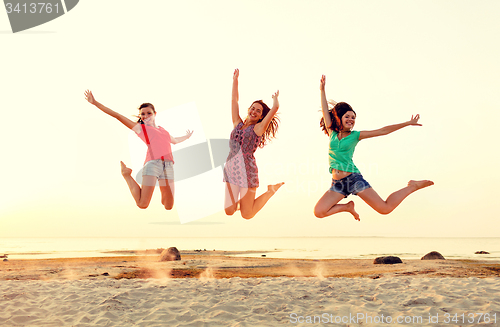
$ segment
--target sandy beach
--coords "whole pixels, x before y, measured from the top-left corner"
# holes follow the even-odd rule
[[[145,255],[92,258],[30,260],[11,260],[0,263],[0,286],[2,290],[0,301],[0,326],[268,326],[285,325],[380,326],[390,324],[420,326],[495,326],[500,324],[500,266],[499,262],[462,260],[403,260],[403,264],[389,265],[374,265],[372,260],[319,260],[252,258],[227,256],[227,252],[206,252],[197,253],[181,252],[182,260],[173,262],[158,262],[158,257]]]

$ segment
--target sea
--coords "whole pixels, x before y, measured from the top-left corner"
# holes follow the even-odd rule
[[[437,251],[448,259],[473,259],[500,260],[500,238],[453,238],[399,237],[240,237],[236,238],[226,237],[202,237],[192,238],[186,237],[180,238],[173,237],[169,238],[0,238],[0,256],[6,254],[8,259],[37,259],[116,256],[118,251],[144,250],[175,247],[182,251],[253,251],[245,254],[233,254],[236,256],[308,259],[369,259],[387,255],[397,256],[403,259],[419,259],[430,251]],[[478,251],[485,251],[490,254],[474,254]],[[134,255],[121,252],[119,255]]]

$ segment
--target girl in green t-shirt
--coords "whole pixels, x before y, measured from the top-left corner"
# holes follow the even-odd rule
[[[330,109],[326,98],[325,89],[326,78],[323,74],[320,82],[321,98],[321,103],[323,115],[320,124],[324,132],[330,136],[330,146],[329,151],[330,171],[332,175],[332,186],[320,199],[314,209],[315,217],[323,218],[339,212],[350,212],[356,220],[360,220],[358,214],[355,210],[353,201],[343,204],[338,203],[344,198],[351,194],[357,195],[380,214],[387,214],[391,212],[409,195],[419,189],[433,185],[433,181],[425,180],[417,181],[413,180],[409,181],[407,186],[391,194],[385,201],[378,195],[364,178],[354,164],[352,159],[355,147],[359,141],[368,138],[385,135],[391,133],[407,126],[422,126],[418,123],[419,115],[412,116],[411,120],[403,123],[387,126],[376,130],[366,131],[353,131],[356,114],[348,103],[330,101],[334,108]]]

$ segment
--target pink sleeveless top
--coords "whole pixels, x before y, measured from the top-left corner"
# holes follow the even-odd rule
[[[152,160],[162,159],[166,161],[174,161],[171,149],[171,139],[170,135],[166,130],[161,127],[156,128],[154,127],[141,124],[141,130],[137,135],[147,144],[148,148],[145,163]]]

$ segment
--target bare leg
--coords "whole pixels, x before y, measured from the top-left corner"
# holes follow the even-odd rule
[[[272,185],[268,185],[268,190],[264,193],[260,195],[256,200],[255,198],[256,188],[249,188],[245,195],[244,194],[240,200],[240,206],[241,214],[244,219],[250,219],[254,217],[256,213],[260,211],[268,201],[284,183],[284,182]]]
[[[316,205],[314,209],[314,213],[317,218],[322,218],[341,212],[347,212],[351,213],[356,220],[360,221],[359,214],[355,210],[353,200],[345,204],[337,204],[344,198],[343,194],[328,190],[320,199]]]
[[[228,215],[232,215],[237,211],[239,203],[240,191],[240,187],[236,185],[226,182],[225,197],[225,203],[224,205],[225,209],[225,213]]]
[[[121,171],[122,175],[127,183],[133,197],[138,207],[142,209],[146,209],[148,207],[151,200],[154,189],[156,182],[156,177],[152,176],[143,176],[143,184],[142,189],[136,182],[131,175],[132,169],[128,168],[121,160]]]
[[[432,181],[427,180],[417,181],[411,180],[408,184],[408,186],[401,189],[391,194],[385,202],[372,188],[366,189],[356,194],[361,198],[370,206],[374,209],[381,214],[388,214],[394,210],[407,196],[416,191],[423,188],[430,186],[434,184]]]
[[[161,194],[161,201],[164,206],[166,210],[170,210],[173,208],[174,202],[174,180],[172,179],[160,179],[159,182]]]

